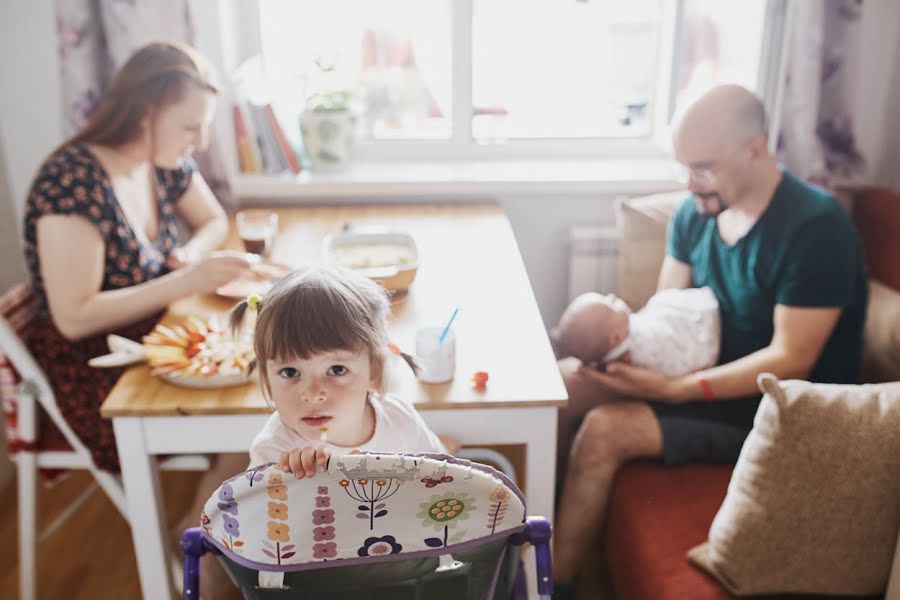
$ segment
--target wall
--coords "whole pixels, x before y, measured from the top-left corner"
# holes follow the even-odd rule
[[[567,303],[568,289],[568,237],[570,227],[578,225],[597,225],[612,224],[614,217],[614,198],[582,196],[556,197],[534,196],[536,197],[502,198],[501,202],[509,218],[545,325],[549,328],[556,324]]]
[[[20,247],[20,224],[26,190],[37,167],[49,151],[59,143],[62,129],[61,122],[58,62],[56,52],[53,1],[3,0],[0,4],[0,86],[3,92],[0,96],[0,257],[0,290],[5,290],[11,283],[22,280],[24,273]],[[12,467],[5,453],[5,441],[0,440],[0,486],[9,479]]]

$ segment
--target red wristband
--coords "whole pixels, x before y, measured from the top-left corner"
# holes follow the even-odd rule
[[[702,375],[698,373],[697,376],[697,380],[703,394],[704,400],[709,401],[715,400],[715,397],[712,388],[710,384]]]

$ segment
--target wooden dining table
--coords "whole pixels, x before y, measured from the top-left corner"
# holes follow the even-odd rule
[[[405,204],[368,206],[333,205],[318,207],[276,208],[280,224],[271,260],[300,269],[322,264],[324,239],[347,228],[361,230],[380,228],[412,234],[418,248],[419,264],[416,279],[406,294],[393,298],[390,330],[392,341],[412,353],[417,328],[444,325],[458,306],[459,312],[453,324],[457,347],[454,379],[444,384],[422,384],[409,371],[392,370],[387,379],[387,391],[413,401],[435,433],[457,438],[464,445],[524,445],[524,489],[529,514],[552,517],[556,458],[557,410],[567,404],[567,395],[512,230],[501,207],[491,204],[475,205]],[[152,600],[170,599],[167,544],[156,457],[160,455],[245,452],[272,410],[255,383],[216,389],[194,389],[170,384],[151,374],[148,365],[131,366],[119,380],[101,407],[102,416],[113,420],[143,596]],[[235,300],[210,295],[189,297],[171,304],[162,322],[175,325],[190,316],[205,318],[226,313]],[[489,379],[485,388],[476,388],[470,378],[477,371],[487,371]],[[232,224],[226,247],[240,249],[241,243]]]

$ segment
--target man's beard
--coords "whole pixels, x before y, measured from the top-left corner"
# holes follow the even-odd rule
[[[715,218],[724,211],[727,207],[718,192],[711,192],[703,193],[695,192],[694,195],[698,212],[703,216],[709,218]]]

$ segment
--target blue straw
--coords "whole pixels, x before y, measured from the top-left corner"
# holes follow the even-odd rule
[[[443,330],[439,338],[439,343],[442,343],[447,334],[459,311],[459,307],[456,307],[451,316],[447,324]]]

